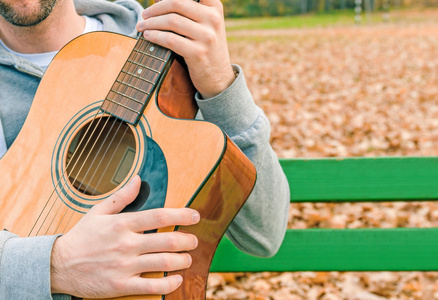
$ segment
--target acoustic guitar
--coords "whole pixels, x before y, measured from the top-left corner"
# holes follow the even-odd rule
[[[142,181],[139,196],[124,211],[136,211],[164,207],[175,208],[190,207],[200,211],[201,220],[196,226],[164,228],[160,231],[180,230],[195,234],[199,240],[198,248],[191,252],[193,263],[189,269],[178,272],[141,274],[145,277],[160,277],[178,273],[184,277],[183,284],[174,292],[168,295],[150,295],[123,297],[117,299],[205,299],[206,283],[211,262],[218,244],[229,225],[252,191],[256,178],[255,168],[248,159],[219,127],[209,122],[194,119],[197,109],[194,99],[195,90],[184,66],[171,51],[142,38],[136,39],[108,32],[96,32],[80,36],[68,44],[57,54],[44,75],[23,128],[11,147],[0,161],[0,227],[22,236],[37,236],[64,233],[71,229],[89,209],[129,182],[138,173]]]

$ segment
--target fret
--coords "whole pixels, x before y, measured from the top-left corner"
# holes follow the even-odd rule
[[[137,78],[144,81],[149,83],[151,84],[155,84],[155,83],[149,80],[136,75],[127,71],[121,70],[121,72],[125,73],[135,78]]]
[[[111,91],[126,98],[135,102],[143,105],[144,104],[143,102],[129,96],[123,93],[116,91],[112,89],[109,91]]]
[[[161,74],[161,72],[152,68],[142,64],[143,63],[133,61],[129,59],[127,61],[131,63],[131,64],[135,64],[147,69],[154,72],[158,74]]]
[[[104,99],[107,101],[113,102],[112,103],[124,108],[129,110],[135,113],[139,114],[142,113],[129,107],[125,105],[118,102],[112,100],[108,98]]]
[[[121,70],[101,107],[101,110],[134,125],[138,123],[142,113],[149,102],[157,86],[160,79],[167,70],[173,58],[171,51],[158,45],[152,43],[140,37]]]
[[[138,88],[135,86],[128,83],[126,83],[117,79],[116,78],[116,82],[120,84],[122,84],[129,87],[130,88],[134,89],[138,91],[146,94],[149,95],[150,93],[139,88]]]
[[[166,59],[163,59],[159,57],[149,53],[136,49],[133,50],[135,51],[148,56],[160,61],[164,62],[168,62],[167,61]]]

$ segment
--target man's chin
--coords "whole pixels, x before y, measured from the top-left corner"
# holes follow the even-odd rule
[[[58,0],[44,1],[40,1],[40,7],[32,7],[27,9],[21,8],[17,8],[5,3],[0,0],[0,15],[9,23],[15,26],[22,27],[29,27],[37,25],[43,21],[49,16],[53,9],[57,1]]]
[[[7,19],[5,18],[9,23],[15,26],[20,27],[29,27],[34,26],[40,24],[43,20],[44,22],[45,18],[39,19]]]

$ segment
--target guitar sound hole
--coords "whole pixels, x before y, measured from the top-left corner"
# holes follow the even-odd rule
[[[134,135],[130,127],[124,122],[112,117],[104,117],[96,119],[85,126],[78,132],[69,145],[66,162],[66,168],[69,181],[76,190],[87,195],[100,195],[111,191],[118,187],[128,174],[132,167],[135,156],[136,146]]]

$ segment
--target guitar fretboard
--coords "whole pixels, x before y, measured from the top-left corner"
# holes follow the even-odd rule
[[[131,124],[136,124],[143,111],[150,99],[162,74],[166,69],[171,59],[171,51],[148,41],[141,36],[138,40],[134,48],[118,76],[100,109]]]

